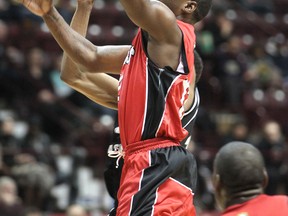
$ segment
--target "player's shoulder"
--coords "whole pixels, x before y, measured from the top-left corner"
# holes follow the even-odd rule
[[[268,197],[272,200],[274,200],[278,202],[283,202],[283,204],[287,205],[287,209],[288,207],[288,196],[284,195],[272,195],[274,196],[270,196]]]
[[[258,200],[260,201],[264,204],[265,203],[270,206],[272,206],[279,209],[282,209],[283,213],[285,211],[287,214],[288,216],[288,196],[284,195],[270,195],[262,194],[261,197],[262,200]]]

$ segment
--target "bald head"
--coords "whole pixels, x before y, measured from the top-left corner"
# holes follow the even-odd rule
[[[265,179],[265,175],[264,170],[265,170],[263,158],[259,150],[252,145],[247,143],[241,142],[230,142],[222,147],[217,154],[214,163],[214,173],[220,175],[220,183],[229,193],[233,193],[245,190],[252,189],[256,186],[262,185]]]
[[[252,145],[244,142],[234,141],[236,142],[231,142],[223,146],[218,152],[215,158],[214,163],[213,178],[212,178],[215,191],[215,198],[219,208],[224,209],[229,206],[234,204],[238,204],[249,200],[258,195],[263,193],[268,180],[267,174],[264,165],[263,158],[260,152]]]

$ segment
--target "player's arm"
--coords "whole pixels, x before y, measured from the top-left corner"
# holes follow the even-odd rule
[[[62,60],[61,79],[71,87],[79,92],[83,94],[95,102],[102,105],[113,109],[117,109],[117,96],[118,80],[106,74],[102,73],[95,73],[83,72],[79,70],[77,66],[64,52]],[[90,15],[93,5],[93,0],[78,0],[78,5],[71,22],[71,28],[83,36],[85,36],[87,31],[89,20]]]
[[[93,101],[106,107],[113,109],[117,109],[117,104],[118,84],[118,80],[104,73],[99,73],[97,74],[93,73],[88,73],[84,75],[82,73],[80,78],[71,82],[70,81],[66,82],[67,84],[77,91],[81,93]]]
[[[135,24],[148,33],[148,41],[147,50],[149,57],[158,67],[162,67],[169,66],[175,70],[179,63],[179,57],[181,48],[182,38],[182,34],[180,29],[177,24],[176,14],[180,14],[182,10],[175,12],[171,10],[163,3],[159,1],[151,0],[120,0],[126,12],[129,17]],[[182,5],[186,7],[182,9],[192,12],[196,7],[195,1],[186,0],[191,2],[185,6],[184,1]],[[175,3],[172,0],[170,1],[166,0],[172,5]]]
[[[181,33],[178,27],[177,28],[176,18],[173,12],[165,5],[159,1],[151,0],[120,0],[127,14],[132,21],[138,26],[149,33],[154,39],[161,41],[170,40],[174,40],[178,37],[181,37]]]
[[[130,46],[95,46],[89,41],[71,28],[65,21],[53,5],[52,0],[18,0],[27,8],[33,13],[43,18],[53,36],[59,45],[74,62],[80,65],[82,70],[97,72],[110,72],[119,73]]]
[[[164,42],[173,43],[178,42],[182,35],[180,30],[177,25],[176,18],[175,14],[180,13],[180,11],[176,11],[172,12],[166,5],[159,1],[155,0],[120,0],[126,12],[129,17],[135,24],[143,29],[148,32],[151,37],[156,40]],[[196,2],[191,0],[189,3],[185,3],[185,10],[192,12],[196,7]],[[169,2],[172,6],[173,1]]]

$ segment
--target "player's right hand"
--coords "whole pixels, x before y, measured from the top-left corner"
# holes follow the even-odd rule
[[[36,15],[41,16],[41,17],[47,14],[52,8],[53,4],[52,0],[19,0],[19,2],[23,4],[26,8]]]

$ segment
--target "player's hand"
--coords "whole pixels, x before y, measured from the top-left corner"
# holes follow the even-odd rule
[[[51,10],[53,5],[52,0],[19,0],[19,2],[23,4],[26,8],[36,15],[41,16],[41,17],[45,15]]]

